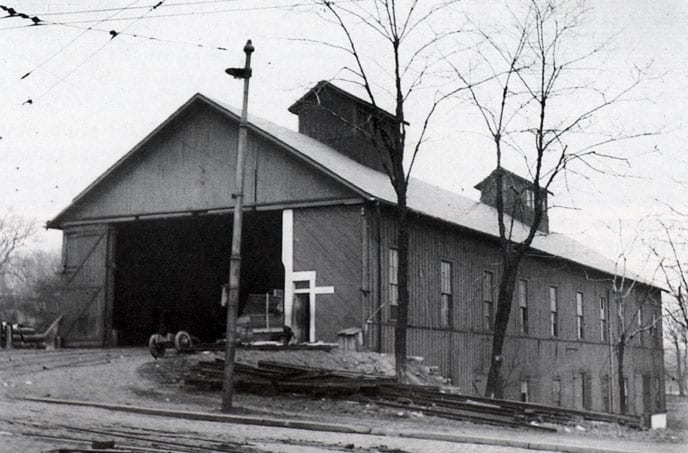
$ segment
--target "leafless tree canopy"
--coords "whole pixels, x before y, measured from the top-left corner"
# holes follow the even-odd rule
[[[655,133],[651,132],[626,133],[599,129],[594,121],[601,115],[613,110],[623,103],[636,100],[632,96],[645,77],[645,70],[636,68],[631,79],[624,83],[618,80],[606,87],[597,82],[599,57],[607,42],[592,42],[585,28],[589,10],[584,1],[527,0],[520,2],[505,2],[502,14],[496,14],[497,26],[473,21],[473,31],[482,43],[470,71],[453,67],[453,74],[468,87],[469,101],[480,115],[493,145],[496,170],[521,160],[521,167],[526,168],[532,183],[534,219],[525,229],[515,223],[513,213],[507,211],[501,170],[496,172],[496,201],[502,257],[502,268],[495,319],[491,365],[485,393],[489,396],[503,397],[503,383],[500,370],[503,360],[502,349],[511,310],[514,288],[521,260],[530,247],[548,206],[544,202],[544,196],[554,183],[568,172],[584,175],[587,171],[614,175],[614,164],[628,162],[625,156],[604,152],[604,146]]]
[[[384,109],[383,97],[392,106],[395,128],[391,132],[375,118],[361,132],[375,148],[397,196],[397,246],[399,258],[398,277],[398,307],[395,334],[395,353],[397,376],[401,383],[406,381],[406,332],[408,321],[408,220],[407,193],[410,175],[432,118],[440,104],[465,88],[462,83],[438,79],[440,69],[457,50],[444,51],[443,46],[452,44],[450,38],[462,32],[461,23],[446,20],[454,11],[457,1],[428,2],[414,1],[375,0],[355,2],[334,2],[324,0],[316,2],[320,7],[320,16],[339,30],[341,39],[332,41],[312,40],[328,48],[348,53],[350,64],[342,68],[335,79],[353,84],[361,88],[372,107]],[[417,127],[414,141],[408,137],[407,103],[415,93],[424,101],[421,116],[423,120]]]
[[[5,214],[0,216],[0,275],[5,272],[14,252],[27,243],[35,232],[35,224],[15,214]]]

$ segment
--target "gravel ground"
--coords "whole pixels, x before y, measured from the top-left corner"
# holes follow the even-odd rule
[[[137,446],[145,451],[296,451],[424,452],[477,451],[484,452],[519,451],[505,447],[433,441],[386,436],[355,435],[182,420],[109,411],[100,409],[43,404],[11,399],[23,396],[46,397],[190,411],[219,412],[220,397],[217,392],[200,391],[183,385],[181,370],[210,355],[181,356],[169,355],[155,362],[143,349],[115,349],[117,350],[0,351],[0,452],[46,451],[50,447],[88,446],[88,441],[104,437],[116,439],[119,445]],[[242,414],[280,416],[325,422],[384,428],[391,432],[429,431],[452,434],[547,442],[562,441],[584,447],[619,446],[634,451],[685,451],[685,417],[682,425],[671,413],[668,421],[675,426],[663,433],[615,431],[605,427],[591,427],[585,432],[547,434],[477,425],[382,408],[368,403],[279,396],[264,397],[256,395],[237,394],[235,404]],[[688,415],[688,403],[676,403],[679,418]],[[655,442],[673,440],[673,444]]]
[[[172,379],[163,384],[148,377],[165,375],[159,369],[174,362],[174,357],[154,362],[145,350],[121,349],[117,350],[9,351],[0,351],[0,452],[40,452],[58,448],[87,448],[93,440],[115,440],[118,447],[128,447],[131,451],[200,452],[213,451],[249,453],[256,452],[312,452],[335,451],[418,453],[428,451],[438,452],[496,452],[519,451],[510,448],[386,436],[360,435],[196,421],[142,415],[91,408],[38,403],[16,399],[27,396],[92,401],[180,410],[218,412],[219,398],[208,394],[188,395]],[[270,408],[269,403],[266,408],[244,409],[245,413],[267,413]],[[141,368],[150,370],[140,374]],[[236,405],[243,403],[239,397]]]

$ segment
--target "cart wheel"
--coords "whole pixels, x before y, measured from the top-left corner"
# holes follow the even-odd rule
[[[174,344],[176,351],[180,352],[192,346],[193,344],[192,338],[190,334],[185,331],[179,331],[175,336],[174,340]]]
[[[148,344],[150,352],[155,359],[164,356],[165,352],[165,341],[164,337],[158,334],[153,334],[150,338]]]

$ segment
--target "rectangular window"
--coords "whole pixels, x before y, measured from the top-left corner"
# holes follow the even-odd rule
[[[520,400],[523,402],[527,402],[530,400],[529,395],[528,381],[521,381],[520,384]]]
[[[661,393],[660,390],[661,390],[660,385],[660,379],[655,377],[654,380],[655,406],[654,411],[657,412],[664,408],[662,408],[662,405]]]
[[[637,322],[638,332],[639,342],[641,346],[644,346],[644,332],[642,331],[643,325],[643,316],[642,307],[639,307],[637,311]]]
[[[607,305],[608,305],[606,297],[600,297],[600,339],[603,343],[608,341],[607,311]]]
[[[610,402],[610,380],[608,375],[604,375],[601,380],[601,395],[603,403],[604,411],[606,412],[610,412],[611,405]]]
[[[629,410],[629,402],[630,398],[629,397],[629,393],[628,378],[624,378],[623,382],[624,394],[624,404],[626,411],[623,413],[627,413]]]
[[[399,261],[398,250],[390,247],[389,252],[389,261],[388,265],[389,277],[389,320],[393,321],[397,319],[398,301],[398,275]]]
[[[519,306],[519,310],[520,332],[524,334],[528,334],[528,285],[526,280],[519,280],[518,293]]]
[[[651,340],[655,346],[659,345],[658,344],[658,334],[657,336],[658,328],[657,323],[658,323],[656,310],[655,312],[653,309],[652,316],[652,324],[650,328],[650,334]]]
[[[488,271],[484,271],[483,276],[483,302],[484,330],[492,330],[494,325],[494,277],[492,272]]]
[[[560,379],[553,379],[552,384],[552,400],[553,404],[557,406],[561,406],[561,383]]]
[[[440,278],[441,282],[440,294],[441,292],[440,303],[440,325],[443,327],[448,327],[452,325],[453,300],[452,299],[452,263],[447,261],[441,261]]]
[[[584,339],[584,314],[583,293],[578,291],[576,294],[576,319],[577,333],[578,339]]]
[[[551,286],[549,289],[550,313],[550,333],[552,337],[558,337],[558,291],[557,287]]]
[[[592,379],[590,373],[581,373],[580,378],[581,376],[581,404],[584,410],[590,410],[592,406],[591,390],[592,388]]]
[[[535,204],[534,199],[534,191],[531,189],[526,189],[525,192],[525,203],[526,207],[533,209]]]

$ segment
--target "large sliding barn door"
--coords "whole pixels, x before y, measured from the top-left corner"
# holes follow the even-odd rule
[[[86,346],[102,346],[110,344],[111,332],[113,286],[112,275],[112,261],[114,254],[114,230],[106,226],[86,226],[65,230],[63,242],[63,278],[59,298],[60,307],[64,316],[59,330],[66,347]]]

